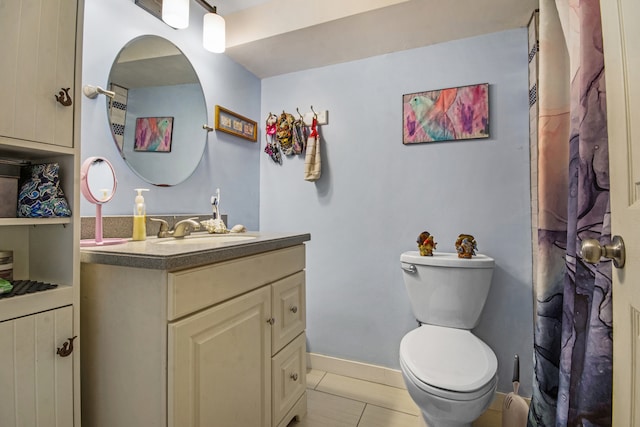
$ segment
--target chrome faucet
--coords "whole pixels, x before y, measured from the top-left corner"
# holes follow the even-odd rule
[[[200,229],[200,224],[196,220],[199,218],[195,217],[179,221],[173,225],[173,229],[169,229],[169,225],[167,221],[160,219],[152,218],[148,218],[152,221],[159,222],[160,226],[157,236],[159,238],[171,237],[180,238],[190,235],[192,231],[196,231]]]

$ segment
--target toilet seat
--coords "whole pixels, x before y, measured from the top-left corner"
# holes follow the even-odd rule
[[[428,325],[424,325],[404,335],[400,348],[400,360],[403,370],[416,386],[430,393],[457,400],[469,400],[482,395],[496,386],[497,358],[491,349],[482,341],[467,330]]]

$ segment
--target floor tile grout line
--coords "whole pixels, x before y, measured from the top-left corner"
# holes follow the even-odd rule
[[[325,377],[327,373],[326,371],[321,371],[319,372],[323,372],[323,373],[320,379],[313,388],[313,390],[317,390],[317,388]]]
[[[310,389],[316,392],[336,397],[347,400],[364,404],[363,413],[365,408],[369,405],[382,409],[415,417],[420,416],[413,413],[407,412],[396,408],[392,408],[378,404],[376,404],[340,394],[332,393],[325,391],[314,389]]]
[[[345,396],[338,394],[330,393],[325,391],[317,390],[313,390],[313,391],[327,395],[336,397],[354,402],[360,403],[365,405],[365,407],[368,403],[364,401]]]
[[[401,410],[397,409],[394,409],[383,406],[377,404],[366,402],[364,402],[368,405],[378,408],[390,411],[407,415],[415,417],[418,417],[419,415]]]
[[[364,408],[363,406],[362,411],[358,420],[355,427],[359,427],[363,416],[367,406],[368,406],[368,403],[364,402],[362,403],[365,403]]]
[[[396,386],[380,381],[370,380],[364,379],[360,377],[341,374],[330,372],[326,371],[328,372],[324,372],[323,379],[328,374],[335,376],[347,378],[359,381],[373,384],[394,389],[403,391],[407,391],[406,387],[400,387]]]

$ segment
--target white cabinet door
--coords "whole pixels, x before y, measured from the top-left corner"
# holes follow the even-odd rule
[[[74,93],[77,0],[13,0],[0,2],[0,57],[3,63],[0,72],[0,136],[73,147],[73,130],[74,108],[79,100],[79,94]],[[71,98],[72,105],[64,105],[56,100],[56,94],[66,102],[68,98],[65,89]]]
[[[73,311],[71,306],[61,308],[11,320],[0,322],[0,424],[4,427],[29,426],[54,426],[69,427],[73,426],[73,368],[74,352],[64,358],[55,353],[73,334]]]
[[[270,392],[271,376],[271,327],[269,323],[271,316],[270,287],[266,286],[168,325],[168,384],[169,396],[168,409],[169,427],[235,427],[239,426],[268,427],[271,421],[271,396]]]

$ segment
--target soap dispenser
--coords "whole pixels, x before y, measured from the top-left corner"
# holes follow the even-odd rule
[[[142,191],[149,191],[149,189],[140,188],[133,190],[138,193],[135,198],[133,216],[133,226],[132,241],[142,241],[146,239],[146,208],[144,198],[142,195]]]

